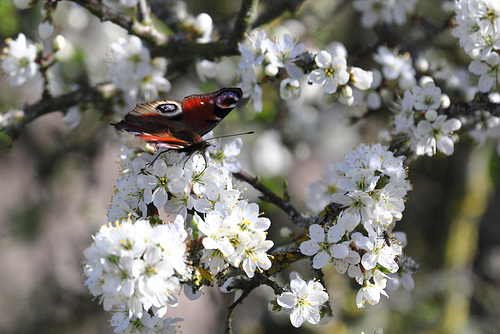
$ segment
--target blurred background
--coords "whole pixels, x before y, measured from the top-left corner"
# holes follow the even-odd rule
[[[108,324],[109,316],[83,285],[81,262],[83,250],[91,244],[91,237],[106,220],[106,213],[119,172],[120,139],[102,110],[87,108],[80,126],[74,129],[64,123],[62,111],[48,114],[28,124],[11,146],[5,143],[0,152],[0,333],[113,333]],[[497,333],[500,314],[500,237],[499,160],[492,142],[480,147],[463,136],[451,157],[420,158],[409,165],[409,178],[413,186],[402,218],[395,230],[407,232],[408,243],[404,253],[419,260],[420,272],[414,276],[416,284],[414,291],[393,291],[376,306],[358,309],[355,302],[358,286],[351,278],[337,274],[331,266],[324,271],[334,317],[330,322],[313,326],[305,324],[297,330],[292,327],[285,313],[275,314],[267,310],[268,301],[274,297],[270,288],[261,287],[236,310],[233,327],[236,333],[372,333],[380,327],[387,333]],[[351,119],[364,113],[363,107],[348,108],[318,95],[318,104],[307,107],[299,103],[280,101],[276,87],[264,86],[264,109],[257,115],[249,104],[238,107],[217,129],[216,134],[229,134],[252,130],[256,134],[243,137],[244,145],[240,160],[245,171],[262,177],[264,183],[281,196],[285,179],[293,204],[306,213],[307,185],[319,179],[324,165],[341,161],[344,155],[360,142],[376,143],[378,131],[388,122],[387,114],[378,113],[353,124]],[[349,51],[348,63],[367,69],[374,65],[369,52],[378,41],[375,32],[360,27],[358,14],[344,1],[304,1],[294,15],[288,12],[265,26],[269,37],[284,30],[299,38],[313,52],[334,41],[341,41]],[[103,60],[109,45],[126,32],[110,23],[102,23],[83,8],[69,2],[60,2],[54,17],[56,33],[65,36],[68,46],[62,63],[53,68],[52,94],[65,93],[85,71],[93,83],[106,81],[107,64]],[[191,302],[180,296],[179,307],[170,309],[169,316],[185,318],[181,329],[184,334],[222,333],[224,326],[225,313],[234,296],[220,293],[218,288],[208,288],[198,301]],[[210,82],[200,82],[194,69],[170,78],[174,88],[164,98],[180,99],[196,91],[213,91],[225,85],[234,85],[238,59],[227,58],[217,69],[222,73]],[[37,34],[41,4],[21,10],[8,0],[0,0],[0,42],[23,31],[31,41],[39,41]],[[39,75],[21,88],[12,88],[0,77],[0,112],[38,101],[42,93],[42,80]],[[204,12],[210,14],[215,24],[238,11],[239,1],[185,1],[187,10],[194,15]],[[288,217],[271,205],[259,202],[262,211],[272,222],[269,238],[280,244],[280,230],[284,227],[294,229]],[[466,67],[465,57],[447,30],[431,41],[448,52],[443,56]],[[421,1],[417,9],[430,20],[445,22],[441,1]],[[294,268],[305,278],[312,278],[308,263],[297,263]],[[418,40],[419,29],[399,26],[411,41]],[[412,48],[420,52],[433,45],[417,44]],[[258,201],[256,192],[250,190],[245,194]],[[269,0],[259,3],[264,8],[273,2]],[[284,282],[289,279],[286,272],[278,281]]]

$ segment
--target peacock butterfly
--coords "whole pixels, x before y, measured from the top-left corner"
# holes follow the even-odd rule
[[[125,116],[124,120],[117,123],[111,123],[117,130],[131,133],[145,140],[156,148],[174,149],[180,152],[192,153],[207,148],[210,144],[200,138],[217,126],[229,113],[242,98],[243,93],[240,88],[223,88],[215,92],[204,94],[195,94],[185,97],[182,102],[174,100],[160,100],[138,105]]]

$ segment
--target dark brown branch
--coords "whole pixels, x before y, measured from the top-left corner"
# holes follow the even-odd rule
[[[114,23],[128,31],[129,33],[137,36],[156,45],[165,45],[167,41],[167,36],[155,29],[153,25],[146,25],[139,23],[120,11],[105,5],[101,2],[97,0],[68,0],[78,4],[85,8],[102,21],[109,21]]]
[[[243,39],[245,33],[250,29],[252,22],[254,16],[257,8],[258,0],[242,0],[241,8],[237,16],[232,34],[229,41],[229,48],[237,48],[237,44]]]
[[[242,295],[234,302],[228,307],[228,311],[226,317],[225,325],[226,325],[225,333],[228,334],[232,334],[233,332],[231,326],[232,316],[236,307],[237,306],[243,302],[254,289],[258,287],[258,286],[259,285],[255,284],[250,287],[244,290],[243,291]]]
[[[464,124],[465,121],[465,126],[472,126],[485,120],[485,117],[490,115],[500,117],[500,104],[491,102],[486,94],[479,93],[474,101],[463,103],[456,103],[452,104],[449,108],[444,110],[444,113],[450,117],[456,118],[460,119]],[[485,114],[486,111],[489,115]]]
[[[305,0],[270,0],[265,8],[252,24],[252,28],[256,28],[260,26],[268,23],[276,19],[281,16],[286,12],[295,13],[299,8]]]
[[[299,222],[303,219],[302,215],[290,202],[283,199],[278,196],[261,182],[259,177],[253,177],[243,171],[234,174],[233,175],[237,178],[248,183],[257,190],[261,192],[265,200],[275,205],[281,209],[288,214],[291,219],[295,222]]]
[[[270,280],[266,273],[256,273],[252,280],[243,279],[239,280],[235,280],[231,287],[234,289],[241,289],[243,292],[241,296],[228,307],[228,311],[226,317],[226,328],[225,333],[228,334],[233,333],[231,326],[232,316],[236,307],[244,301],[250,294],[254,290],[258,287],[262,285],[266,285],[273,289],[275,295],[279,295],[283,292],[283,288],[279,284],[274,281]]]
[[[79,105],[83,102],[90,102],[96,104],[100,104],[103,102],[103,98],[99,90],[94,87],[83,87],[78,90],[55,97],[48,96],[34,104],[28,105],[23,108],[24,112],[24,117],[18,122],[7,128],[1,129],[14,140],[23,129],[26,124],[43,115],[57,111],[63,111],[73,106]]]

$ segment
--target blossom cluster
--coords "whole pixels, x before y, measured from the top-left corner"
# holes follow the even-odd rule
[[[314,58],[314,69],[308,73],[304,73],[304,69],[299,66],[300,62],[307,61],[310,56],[307,52],[304,44],[300,43],[287,33],[273,41],[267,38],[265,30],[254,30],[247,35],[245,41],[238,46],[241,56],[238,73],[245,96],[252,100],[255,111],[260,112],[262,108],[262,90],[258,76],[263,66],[265,75],[269,78],[282,78],[280,85],[280,97],[285,100],[291,100],[299,98],[301,94],[301,85],[306,81],[321,85],[326,94],[336,94],[340,102],[350,106],[354,100],[352,87],[363,90],[370,88],[373,79],[372,73],[357,67],[348,67],[345,52],[331,52],[324,50],[320,51]]]
[[[180,287],[179,278],[186,273],[186,246],[185,241],[187,234],[184,228],[184,221],[181,216],[177,216],[176,220],[170,223],[152,226],[148,220],[124,220],[118,221],[114,224],[102,226],[100,230],[94,237],[94,241],[91,246],[84,251],[85,259],[84,272],[86,276],[86,284],[92,294],[100,299],[105,310],[118,312],[123,316],[120,322],[116,321],[117,332],[128,327],[132,319],[141,319],[151,311],[159,319],[166,313],[168,305],[174,307],[178,304],[176,295]],[[155,327],[163,326],[163,323],[157,323]]]
[[[393,134],[397,136],[400,135],[407,139],[411,150],[418,155],[434,156],[438,150],[446,155],[451,155],[454,151],[454,143],[458,138],[454,132],[461,128],[461,124],[460,120],[453,118],[450,119],[445,115],[437,113],[443,102],[447,100],[442,94],[440,88],[436,86],[431,80],[422,86],[416,86],[411,90],[405,91],[403,99],[401,99],[395,109]]]
[[[500,2],[493,0],[460,0],[455,2],[455,25],[451,33],[459,39],[459,44],[469,56],[473,59],[469,67],[469,71],[479,76],[478,89],[483,92],[487,92],[496,87],[497,82],[500,82],[500,17]]]
[[[237,172],[242,168],[236,158],[242,146],[241,140],[237,139],[224,146],[214,141],[207,155],[197,154],[190,156],[170,151],[158,152],[154,155],[138,153],[130,149],[124,149],[122,155],[122,169],[108,213],[108,225],[103,226],[94,238],[94,242],[85,252],[85,265],[86,283],[93,295],[99,297],[106,310],[115,312],[111,322],[116,332],[138,330],[145,333],[149,330],[165,328],[174,329],[178,319],[162,320],[169,306],[176,306],[177,302],[175,295],[183,286],[189,286],[186,291],[190,296],[202,287],[200,281],[213,282],[216,276],[229,266],[240,269],[248,278],[271,267],[271,261],[267,253],[274,243],[266,238],[271,223],[269,219],[260,216],[259,206],[241,198],[241,192],[232,185],[231,172]]]
[[[309,227],[309,239],[300,243],[300,250],[304,255],[313,256],[313,268],[320,269],[332,262],[339,273],[347,273],[362,286],[358,293],[357,302],[358,307],[363,307],[366,303],[374,305],[379,302],[381,294],[387,296],[385,290],[389,273],[395,274],[399,269],[398,261],[402,254],[402,244],[397,238],[406,240],[403,235],[390,232],[402,217],[405,198],[411,187],[407,179],[402,157],[396,157],[385,147],[379,144],[370,146],[361,144],[351,152],[347,153],[344,160],[333,167],[325,168],[323,177],[329,181],[331,191],[325,192],[323,187],[310,187],[310,194],[322,203],[339,203],[342,209],[335,222],[322,226],[316,223]],[[357,231],[360,226],[366,234]],[[314,193],[314,189],[319,189],[319,193]],[[329,173],[336,173],[331,177]]]
[[[413,65],[413,61],[409,53],[400,54],[398,49],[390,49],[386,46],[380,45],[373,57],[374,61],[380,65],[380,69],[372,69],[373,79],[371,89],[366,98],[367,107],[370,109],[379,109],[383,104],[391,104],[394,99],[394,92],[387,88],[396,85],[400,89],[412,89],[416,84],[416,71]]]
[[[115,88],[124,92],[126,97],[132,100],[136,100],[140,98],[144,99],[148,101],[156,99],[160,92],[168,92],[171,88],[171,84],[165,77],[166,63],[160,59],[152,59],[148,48],[144,46],[140,38],[136,36],[129,36],[126,38],[119,38],[117,42],[111,44],[107,57],[109,67],[108,71],[112,78]]]
[[[236,158],[241,148],[241,140],[238,139],[220,149],[215,145],[211,149],[218,161],[206,159],[198,153],[186,161],[186,156],[182,153],[159,151],[156,155],[144,154],[138,156],[134,150],[124,148],[122,152],[122,172],[117,184],[111,205],[108,209],[108,221],[110,222],[130,216],[137,218],[146,218],[150,203],[170,216],[174,217],[179,214],[186,219],[188,211],[193,210],[199,213],[206,213],[212,209],[227,212],[236,205],[240,196],[239,190],[233,187],[230,171],[237,171],[240,166]]]

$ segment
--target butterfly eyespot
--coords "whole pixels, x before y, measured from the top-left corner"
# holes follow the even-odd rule
[[[175,112],[180,108],[175,104],[165,103],[167,104],[163,104],[156,107],[156,111],[157,111],[162,114],[168,114],[174,112]]]
[[[240,98],[240,97],[236,92],[232,91],[226,91],[217,96],[217,106],[221,107],[222,108],[234,108],[237,103],[239,102]]]

